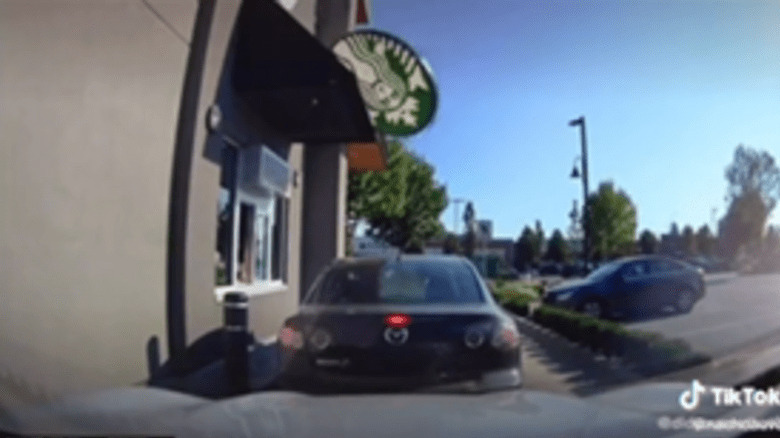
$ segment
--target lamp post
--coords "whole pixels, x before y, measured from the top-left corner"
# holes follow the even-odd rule
[[[466,199],[462,198],[456,198],[451,201],[453,205],[454,219],[454,227],[453,231],[457,237],[458,234],[458,230],[459,216],[458,205],[467,201]]]
[[[570,127],[580,126],[581,144],[582,174],[580,175],[575,164],[572,172],[571,177],[576,178],[581,177],[583,184],[583,195],[584,199],[583,218],[583,259],[587,269],[590,257],[590,235],[589,224],[590,218],[588,200],[589,189],[588,186],[588,172],[587,149],[585,121],[584,115],[569,122]]]

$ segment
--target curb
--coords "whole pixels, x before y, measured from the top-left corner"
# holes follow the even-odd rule
[[[569,388],[568,393],[574,396],[588,396],[605,392],[621,387],[637,383],[646,380],[646,376],[640,374],[625,366],[621,360],[594,354],[590,349],[568,340],[557,333],[545,327],[539,325],[527,318],[513,315],[524,342],[529,348],[528,352],[541,361],[549,374],[557,376],[556,380],[562,378]]]
[[[565,344],[571,349],[576,350],[582,355],[589,357],[591,361],[599,365],[609,364],[609,368],[617,368],[630,371],[631,367],[626,366],[621,358],[616,356],[610,357],[600,354],[592,352],[589,348],[572,341],[564,337],[553,330],[535,323],[530,318],[514,315],[514,319],[521,325],[542,335],[553,339],[557,342]]]

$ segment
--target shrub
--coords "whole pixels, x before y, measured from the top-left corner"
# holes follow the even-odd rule
[[[514,290],[504,289],[494,293],[495,298],[501,306],[514,313],[523,316],[529,315],[529,306],[531,302],[535,301],[534,297],[525,293],[521,293]]]
[[[534,311],[533,320],[537,323],[559,333],[563,337],[588,348],[594,352],[601,353],[607,356],[618,356],[635,365],[638,371],[646,373],[654,373],[705,362],[707,357],[692,352],[689,345],[685,341],[677,339],[667,340],[655,333],[627,329],[620,323],[598,319],[576,312],[542,304]]]

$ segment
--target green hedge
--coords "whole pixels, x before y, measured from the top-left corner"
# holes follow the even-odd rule
[[[569,340],[608,357],[621,357],[626,363],[631,363],[638,372],[651,375],[705,362],[710,358],[694,352],[686,342],[680,339],[667,339],[656,333],[628,329],[621,323],[596,318],[577,312],[552,306],[540,304],[533,312],[532,318],[537,324],[549,328]],[[543,290],[543,285],[515,284],[503,285],[494,289],[494,295],[498,303],[508,310],[520,316],[528,316],[531,303],[537,302]]]
[[[523,292],[513,289],[501,289],[494,292],[494,296],[500,305],[513,313],[523,316],[527,316],[529,313],[529,309],[530,303],[536,301],[536,298],[528,293]]]
[[[533,319],[539,324],[559,333],[563,337],[599,353],[612,357],[620,357],[633,364],[638,371],[645,374],[654,374],[705,362],[709,358],[693,352],[685,341],[678,339],[668,340],[659,334],[627,329],[620,323],[598,319],[577,312],[541,304],[533,313]]]

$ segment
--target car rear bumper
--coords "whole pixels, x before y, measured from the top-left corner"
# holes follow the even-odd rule
[[[283,373],[281,379],[281,384],[285,389],[296,390],[313,393],[388,392],[478,392],[492,391],[517,388],[523,385],[522,369],[518,366],[505,369],[494,370],[481,373],[467,373],[445,377],[419,376],[362,376],[336,375],[331,373],[317,372],[307,375],[298,375]]]
[[[285,386],[306,389],[329,391],[336,389],[340,391],[351,389],[362,390],[408,390],[434,385],[449,384],[461,382],[476,382],[482,385],[482,381],[489,386],[518,386],[522,380],[519,376],[521,365],[519,349],[504,351],[478,349],[467,354],[452,354],[439,356],[434,359],[411,356],[403,358],[393,358],[377,354],[375,360],[366,362],[358,360],[352,363],[323,355],[310,355],[302,351],[283,355],[282,381]]]

